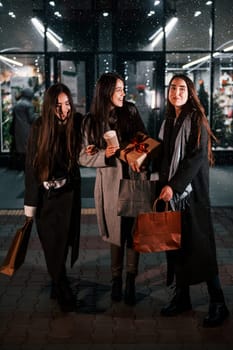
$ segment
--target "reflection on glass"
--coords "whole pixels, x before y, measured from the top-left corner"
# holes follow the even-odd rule
[[[11,55],[3,56],[2,54],[2,60],[0,56],[0,82],[1,86],[0,91],[0,130],[1,152],[8,152],[11,150],[12,138],[11,134],[12,114],[12,110],[20,95],[23,88],[30,88],[33,93],[33,104],[35,113],[40,114],[42,104],[42,100],[45,87],[44,86],[44,57],[39,55],[23,55],[15,56]]]

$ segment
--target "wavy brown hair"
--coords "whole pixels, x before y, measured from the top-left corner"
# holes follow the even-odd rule
[[[51,170],[53,166],[53,161],[58,148],[58,141],[57,133],[58,123],[55,116],[56,106],[58,101],[58,97],[60,93],[65,93],[69,99],[70,107],[70,113],[65,126],[66,140],[66,151],[67,159],[69,159],[67,171],[69,171],[74,164],[76,157],[76,147],[74,131],[74,106],[70,90],[67,86],[61,83],[57,83],[49,87],[47,91],[45,92],[42,110],[42,115],[37,144],[37,149],[34,161],[34,166],[37,172],[37,175],[40,181],[48,180]]]
[[[214,165],[214,158],[212,150],[212,140],[215,140],[217,143],[217,140],[211,129],[203,107],[200,101],[195,88],[194,84],[190,78],[184,74],[175,74],[171,79],[169,83],[167,95],[167,101],[166,116],[175,115],[175,108],[171,103],[168,98],[171,85],[174,79],[180,79],[184,80],[187,86],[188,90],[188,99],[186,103],[182,106],[182,110],[189,112],[195,110],[198,112],[194,115],[197,115],[198,130],[197,145],[198,146],[200,145],[201,129],[202,124],[206,128],[208,135],[208,158],[210,165]]]
[[[91,105],[89,118],[91,119],[91,123],[88,129],[88,138],[90,142],[94,142],[99,147],[103,147],[103,135],[104,129],[108,122],[109,116],[113,106],[112,101],[112,97],[114,93],[115,89],[116,83],[118,79],[124,82],[123,78],[118,74],[114,72],[109,72],[101,75],[97,82],[95,87],[94,94]]]

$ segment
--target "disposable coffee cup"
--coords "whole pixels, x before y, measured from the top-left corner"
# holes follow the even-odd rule
[[[106,132],[105,131],[104,135],[103,135],[106,142],[108,146],[114,146],[119,147],[119,144],[116,132],[115,130],[110,130]]]

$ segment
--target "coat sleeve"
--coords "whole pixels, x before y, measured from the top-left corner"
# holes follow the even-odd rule
[[[105,161],[105,151],[103,150],[98,150],[97,154],[91,155],[86,154],[85,149],[85,147],[82,147],[79,157],[79,163],[81,166],[90,167],[106,167],[107,165]]]
[[[105,150],[103,150],[97,149],[97,153],[96,153],[92,155],[88,155],[85,151],[86,147],[89,145],[88,140],[87,133],[84,129],[84,133],[82,141],[81,150],[79,156],[79,163],[81,166],[90,167],[106,167],[107,165],[105,159]]]
[[[199,147],[197,144],[197,127],[192,127],[192,128],[189,140],[187,144],[186,153],[185,157],[183,159],[180,163],[176,172],[172,178],[170,179],[169,184],[175,191],[179,193],[183,193],[185,189],[193,180],[199,171],[201,167],[204,163],[208,164],[208,156],[207,152],[208,148],[208,134],[206,129],[203,124],[201,128],[201,134]]]

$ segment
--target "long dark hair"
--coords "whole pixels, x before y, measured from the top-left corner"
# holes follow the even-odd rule
[[[96,84],[93,98],[90,109],[90,113],[88,117],[91,119],[90,124],[88,128],[88,136],[89,142],[93,142],[100,147],[102,147],[103,133],[106,126],[108,124],[109,118],[113,105],[111,100],[115,89],[116,83],[118,79],[124,82],[123,78],[118,74],[114,72],[108,72],[110,73],[105,73],[101,75]]]
[[[206,128],[208,135],[208,158],[210,165],[214,165],[214,158],[212,150],[212,139],[216,141],[217,140],[211,129],[203,107],[200,101],[195,88],[194,84],[190,78],[184,74],[175,74],[171,79],[169,83],[167,95],[167,101],[166,116],[168,117],[175,114],[175,107],[171,103],[168,98],[171,85],[174,79],[180,79],[184,80],[187,86],[188,90],[188,99],[186,103],[182,106],[182,110],[184,110],[187,112],[191,112],[194,110],[196,110],[195,116],[197,117],[198,129],[197,146],[200,146],[201,128],[202,124]]]
[[[57,132],[58,128],[58,124],[57,120],[55,116],[55,112],[59,94],[61,93],[65,93],[69,99],[70,107],[69,117],[68,118],[65,126],[66,142],[66,156],[69,161],[67,167],[68,165],[68,172],[76,160],[75,149],[76,147],[74,131],[74,106],[70,90],[67,86],[61,83],[57,83],[49,87],[47,91],[45,92],[42,110],[41,127],[39,128],[39,132],[37,144],[37,149],[34,161],[34,166],[37,171],[37,175],[40,181],[44,181],[48,179],[58,147],[59,142]]]

